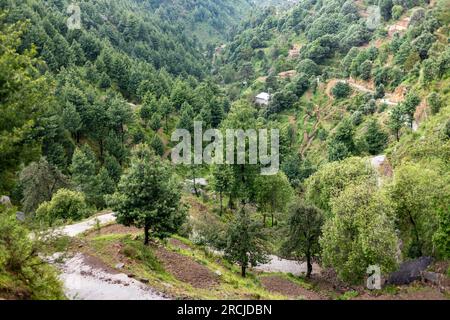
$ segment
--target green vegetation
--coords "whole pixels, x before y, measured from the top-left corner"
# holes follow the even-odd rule
[[[110,197],[108,201],[111,207],[117,214],[117,221],[127,226],[135,226],[140,228],[144,228],[144,245],[149,244],[150,236],[150,231],[154,237],[165,238],[178,230],[183,223],[185,218],[184,208],[180,202],[181,194],[181,186],[168,164],[165,163],[144,145],[138,145],[133,152],[130,168],[126,171],[118,185],[118,191]]]
[[[46,222],[50,225],[52,225],[56,222],[65,222],[82,220],[92,212],[88,207],[85,200],[84,194],[82,193],[65,189],[61,189],[56,192],[51,201],[41,203],[36,211],[36,218]]]
[[[16,221],[15,210],[6,208],[0,204],[0,296],[8,298],[35,299],[60,299],[64,298],[61,285],[53,268],[43,263],[38,254],[42,249],[40,242],[29,238],[27,229]]]
[[[242,209],[236,218],[236,222],[230,225],[227,234],[227,245],[225,249],[225,257],[231,262],[235,262],[239,264],[241,268],[241,273],[242,277],[246,278],[246,271],[249,266],[253,267],[261,263],[267,262],[264,240],[265,241],[264,235],[261,231],[261,225],[254,222],[246,211]]]
[[[113,266],[117,261],[109,246],[120,245],[122,254],[131,261],[131,270],[160,289],[161,281],[173,285],[176,297],[218,298],[223,290],[227,298],[286,298],[266,291],[250,267],[265,262],[269,253],[308,262],[304,281],[285,276],[283,280],[309,284],[313,261],[333,269],[341,282],[362,286],[369,265],[379,265],[384,275],[395,270],[400,262],[426,255],[445,262],[450,258],[450,94],[449,1],[334,0],[320,1],[302,0],[286,6],[280,1],[185,0],[181,1],[87,0],[81,2],[81,29],[67,28],[69,0],[5,0],[0,5],[0,189],[2,200],[0,219],[0,297],[50,299],[63,297],[54,271],[38,257],[49,253],[44,241],[33,241],[29,235],[43,228],[85,219],[98,210],[114,210],[119,224],[145,229],[143,240],[123,235],[102,235],[100,223],[96,222],[97,237],[85,238],[90,248],[98,249],[101,260]],[[280,134],[280,173],[261,176],[262,164],[171,165],[170,155],[175,143],[169,138],[177,127],[194,134],[194,121],[202,121],[203,130],[218,129],[225,136],[227,129],[278,129]],[[157,256],[156,242],[162,249],[190,257],[213,273],[221,273],[219,285],[211,289],[196,288],[176,278]],[[378,26],[367,25],[368,5],[379,5],[383,19]],[[238,141],[247,147],[238,157],[249,160],[250,138]],[[254,103],[260,92],[269,93],[268,105]],[[164,240],[173,237],[189,248],[177,248]],[[224,251],[225,256],[216,262],[209,249]],[[343,299],[356,298],[356,290],[338,297]],[[16,220],[16,210],[24,211],[26,219]]]
[[[301,261],[306,257],[307,267],[307,271],[306,276],[308,279],[311,275],[313,266],[312,265],[313,258],[320,254],[319,238],[321,236],[324,219],[323,213],[318,208],[300,203],[298,200],[293,203],[289,209],[290,213],[289,224],[290,227],[289,234],[285,242],[282,250],[285,254],[294,255],[297,259]]]

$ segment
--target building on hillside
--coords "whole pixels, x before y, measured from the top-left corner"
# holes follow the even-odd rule
[[[265,106],[269,105],[270,98],[270,94],[266,92],[262,92],[256,96],[255,99],[255,104],[259,105],[260,106]]]

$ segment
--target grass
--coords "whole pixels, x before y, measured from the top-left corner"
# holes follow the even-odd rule
[[[337,297],[337,300],[350,300],[359,296],[359,293],[357,291],[353,290],[349,291],[348,291],[341,295]]]
[[[129,258],[142,262],[147,268],[153,271],[160,272],[164,272],[164,269],[160,262],[157,259],[150,248],[150,247],[144,245],[140,242],[131,240],[128,236],[127,238],[122,239],[122,243],[124,246],[120,252]]]
[[[143,278],[149,280],[149,285],[175,298],[204,299],[284,299],[288,297],[268,292],[262,285],[255,274],[249,273],[246,279],[241,277],[239,267],[229,263],[222,258],[207,252],[204,248],[194,245],[187,239],[178,236],[173,237],[191,248],[187,249],[176,248],[170,244],[165,245],[166,249],[186,256],[201,264],[214,273],[221,273],[218,286],[206,289],[193,287],[189,284],[180,281],[164,270],[160,261],[155,257],[152,247],[144,247],[140,240],[134,240],[130,235],[118,234],[104,235],[89,239],[85,239],[90,249],[90,253],[95,255],[112,268],[118,263],[117,255],[112,252],[117,249],[118,244],[122,244],[121,253],[131,260],[124,268],[138,278]]]

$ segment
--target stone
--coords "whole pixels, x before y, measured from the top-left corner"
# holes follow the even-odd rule
[[[422,279],[425,283],[426,282],[432,283],[436,285],[440,285],[440,279],[441,281],[440,274],[433,272],[429,272],[425,271],[423,272],[422,273]]]
[[[12,207],[12,205],[10,197],[4,195],[0,197],[0,204],[5,206],[8,207]]]
[[[137,280],[140,282],[147,284],[149,283],[149,280],[144,278],[138,278]]]
[[[123,269],[125,265],[124,263],[119,263],[115,265],[115,268],[118,269]]]
[[[400,285],[404,285],[409,284],[415,281],[418,281],[422,279],[421,273],[426,270],[428,266],[432,263],[432,257],[422,257],[417,259],[405,262],[401,264],[399,270],[395,272],[391,273],[387,281],[388,284]]]
[[[217,276],[221,277],[222,276],[222,272],[220,270],[216,270],[215,273]]]
[[[19,221],[24,222],[26,218],[25,213],[21,212],[16,212],[16,219]]]

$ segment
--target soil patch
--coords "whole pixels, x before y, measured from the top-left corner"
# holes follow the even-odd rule
[[[210,288],[218,284],[219,284],[219,278],[206,267],[183,255],[166,250],[165,248],[160,247],[155,250],[156,256],[163,264],[166,271],[170,273],[176,278],[182,282],[186,282],[197,288]]]
[[[142,232],[142,230],[134,227],[128,227],[118,224],[112,224],[114,225],[110,225],[103,227],[98,231],[91,231],[88,233],[88,237],[95,237],[103,235],[116,234],[133,234]]]
[[[118,274],[120,273],[116,270],[110,267],[106,264],[100,259],[92,255],[85,253],[81,256],[82,260],[82,263],[87,266],[88,266],[93,269],[100,270],[106,272],[110,274]],[[83,275],[83,271],[81,271],[82,276]]]
[[[295,298],[296,297],[302,297],[308,300],[322,300],[323,298],[318,294],[310,290],[308,290],[298,285],[293,282],[281,277],[277,276],[267,276],[260,279],[262,284],[268,291],[282,294],[283,295]]]
[[[187,245],[181,241],[177,239],[171,238],[169,241],[170,244],[175,247],[179,249],[188,250],[192,249]]]

